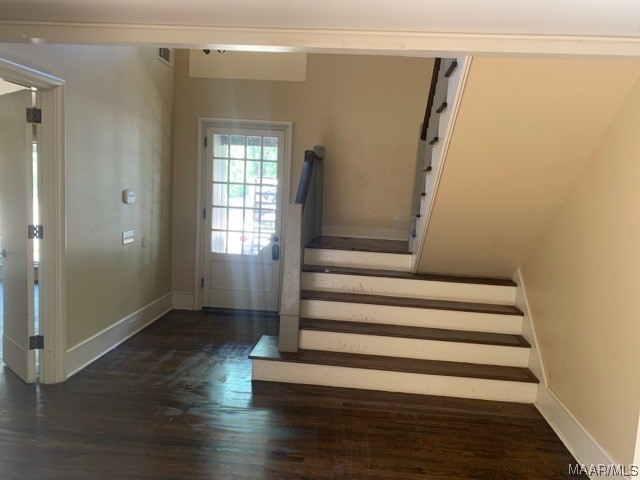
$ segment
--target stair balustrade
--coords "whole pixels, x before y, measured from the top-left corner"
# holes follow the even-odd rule
[[[413,192],[410,213],[410,249],[414,255],[414,273],[421,252],[427,224],[441,171],[447,146],[448,137],[452,129],[454,113],[457,109],[462,91],[463,79],[468,71],[470,57],[463,59],[435,59],[431,82],[426,106],[424,119],[421,126],[415,171]],[[457,70],[460,65],[465,66],[463,75]]]

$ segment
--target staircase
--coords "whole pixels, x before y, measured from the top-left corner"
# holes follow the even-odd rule
[[[526,403],[532,403],[536,400],[538,381],[528,368],[530,346],[521,335],[523,313],[514,306],[516,285],[510,280],[411,274],[411,257],[407,242],[333,237],[316,237],[306,245],[300,283],[299,352],[279,352],[277,337],[263,336],[251,353],[254,380],[307,384]]]

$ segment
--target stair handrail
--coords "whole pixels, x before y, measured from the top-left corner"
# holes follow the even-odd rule
[[[427,133],[435,96],[438,77],[440,71],[442,59],[437,57],[434,61],[434,63],[430,85],[426,106],[425,111],[424,119],[422,123],[420,138],[422,141],[426,141],[427,137]]]
[[[324,146],[315,146],[313,150],[306,151],[296,194],[294,201],[285,205],[284,218],[285,229],[282,241],[283,269],[280,308],[279,350],[283,352],[297,352],[298,344],[300,309],[301,271],[304,258],[304,247],[311,239],[322,235],[323,193],[323,172]]]

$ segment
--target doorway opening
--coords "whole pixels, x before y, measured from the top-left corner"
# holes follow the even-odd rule
[[[2,338],[1,356],[3,364],[26,382],[56,383],[66,379],[65,362],[66,358],[65,299],[64,271],[65,267],[64,159],[63,111],[64,81],[4,59],[0,59],[0,169],[0,322]]]

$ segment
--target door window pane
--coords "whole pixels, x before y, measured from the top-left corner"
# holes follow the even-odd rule
[[[214,253],[226,253],[226,240],[227,234],[223,231],[212,231],[212,236],[211,251]]]
[[[228,201],[230,206],[242,207],[244,203],[245,191],[245,186],[241,185],[231,184],[229,187],[229,194]]]
[[[261,159],[261,137],[257,136],[247,136],[247,153],[246,158],[251,159],[257,159],[257,160]]]
[[[241,135],[230,135],[231,142],[230,153],[231,158],[241,159],[245,159],[245,136]]]
[[[213,159],[213,181],[224,182],[228,181],[228,160]]]
[[[261,165],[259,161],[246,161],[246,183],[251,184],[256,184],[260,183],[261,175]]]
[[[228,206],[228,184],[221,184],[213,183],[213,193],[212,204],[216,206]]]
[[[263,175],[262,183],[269,184],[277,184],[277,162],[263,162],[262,169],[262,177]]]
[[[212,210],[212,228],[219,230],[227,230],[227,208],[218,208],[214,207]]]
[[[229,156],[229,135],[224,135],[214,134],[214,157],[223,157],[225,158]]]
[[[228,232],[228,244],[227,253],[232,254],[241,254],[243,247],[243,242],[242,240],[244,237],[242,232]]]
[[[259,222],[257,218],[256,219],[256,214],[259,213],[259,210],[250,209],[246,209],[245,212],[244,230],[250,232],[259,231]]]
[[[276,209],[277,192],[276,187],[268,186],[262,186],[261,190],[260,201],[260,207],[266,209]]]
[[[277,161],[278,157],[278,137],[264,137],[263,142],[264,147],[263,150],[263,159],[268,160]]]
[[[229,211],[228,230],[243,231],[243,209],[231,208]]]
[[[244,183],[244,172],[245,162],[242,160],[232,160],[230,166],[230,182]]]

